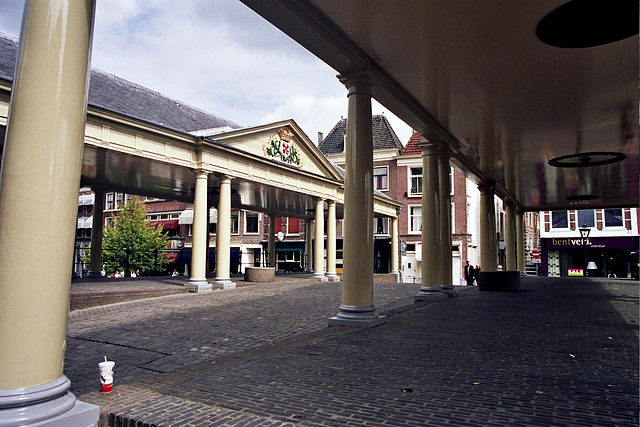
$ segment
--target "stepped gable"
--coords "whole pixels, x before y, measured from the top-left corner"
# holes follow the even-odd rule
[[[410,155],[421,154],[421,149],[416,145],[419,141],[419,134],[415,131],[413,131],[412,135],[404,148],[401,150],[400,155]]]
[[[373,142],[374,150],[383,149],[393,149],[402,150],[403,146],[389,122],[384,115],[373,115],[372,121]],[[326,155],[340,153],[344,152],[344,136],[346,135],[347,119],[341,118],[340,120],[323,140],[318,148]]]
[[[142,86],[97,69],[92,69],[91,73],[88,100],[89,105],[182,132],[188,132],[211,128],[230,127],[234,129],[241,127],[237,123],[184,103]],[[0,78],[9,81],[13,80],[18,44],[18,40],[13,37],[0,33]]]

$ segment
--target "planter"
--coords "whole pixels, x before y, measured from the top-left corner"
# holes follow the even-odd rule
[[[275,282],[275,268],[261,267],[245,267],[245,276],[244,280],[248,282]]]
[[[481,291],[520,291],[520,271],[492,271],[488,272],[480,271],[478,279],[478,289]]]

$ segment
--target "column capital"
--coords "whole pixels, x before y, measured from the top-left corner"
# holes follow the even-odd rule
[[[225,180],[229,180],[230,181],[234,179],[235,178],[227,174],[221,173],[215,173],[215,176],[221,181]]]
[[[337,75],[338,80],[348,89],[350,89],[357,86],[362,89],[366,89],[370,92],[373,87],[373,83],[368,71],[364,70],[362,71],[346,74],[341,74]]]
[[[423,154],[436,154],[440,147],[440,145],[437,141],[428,139],[420,134],[419,140],[416,144],[421,150]]]
[[[495,194],[495,190],[496,182],[494,181],[485,182],[487,181],[478,184],[478,188],[481,194],[487,194],[491,193]]]
[[[211,172],[201,168],[198,168],[194,170],[196,177],[200,177],[204,176],[207,177],[210,173]]]

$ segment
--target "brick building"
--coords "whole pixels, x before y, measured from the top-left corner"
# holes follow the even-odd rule
[[[398,220],[398,225],[401,242],[401,276],[403,281],[410,283],[421,278],[421,230],[422,176],[422,156],[421,151],[416,144],[419,138],[418,133],[414,133],[405,146],[401,143],[384,115],[374,115],[372,119],[373,123],[374,167],[374,189],[403,204]],[[452,166],[450,174],[452,205],[452,258],[453,284],[460,284],[463,273],[464,261],[469,260],[473,264],[479,264],[479,218],[473,214],[478,211],[479,193],[476,185],[472,182],[460,171]],[[346,132],[347,119],[342,118],[325,138],[319,135],[319,147],[329,160],[342,167],[345,163],[344,143]],[[389,258],[389,225],[386,218],[376,218],[376,272],[384,272]],[[501,206],[498,202],[497,212],[501,212]]]

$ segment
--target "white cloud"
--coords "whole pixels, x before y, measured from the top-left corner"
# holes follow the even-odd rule
[[[335,77],[337,73],[237,0],[218,0],[212,1],[188,0],[101,0],[97,2],[92,59],[92,66],[101,69],[246,126],[293,118],[315,142],[318,132],[328,133],[341,117],[346,115],[347,102],[346,90]],[[0,12],[0,30],[17,36],[24,0],[4,0]],[[387,111],[388,117],[402,142],[407,143],[399,126]],[[374,113],[380,113],[384,108],[374,105]]]

